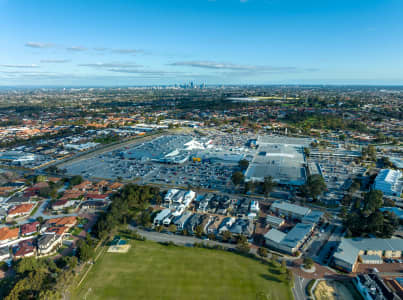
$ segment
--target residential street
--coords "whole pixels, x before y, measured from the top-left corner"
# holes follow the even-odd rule
[[[308,299],[307,295],[306,294],[306,287],[310,280],[299,276],[297,275],[295,275],[294,280],[294,286],[292,290],[293,291],[294,299],[297,300],[303,300]]]
[[[129,225],[130,230],[136,230],[140,234],[150,240],[158,242],[169,242],[171,241],[176,244],[180,245],[189,246],[195,243],[200,243],[202,242],[212,246],[216,245],[220,245],[228,249],[237,247],[233,244],[223,243],[215,241],[208,240],[204,240],[190,236],[176,235],[174,234],[160,233],[153,231],[148,231]]]

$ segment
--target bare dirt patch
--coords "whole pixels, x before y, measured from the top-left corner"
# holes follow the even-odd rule
[[[332,280],[327,280],[329,281],[321,281],[317,286],[314,293],[317,300],[354,300],[354,296],[353,295],[345,285],[341,282],[336,281]]]

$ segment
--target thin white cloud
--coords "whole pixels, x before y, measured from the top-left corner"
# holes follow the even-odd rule
[[[32,64],[28,65],[24,65],[12,64],[4,64],[0,65],[1,67],[12,68],[39,68],[39,65]]]
[[[115,63],[103,63],[99,62],[101,63],[93,63],[79,64],[77,65],[82,67],[101,68],[135,68],[142,67],[142,65],[138,65],[134,63],[119,63],[121,62]]]
[[[141,49],[113,49],[112,52],[122,54],[137,54],[144,53],[145,51]]]
[[[284,66],[272,66],[250,65],[242,65],[230,63],[221,62],[205,61],[181,61],[179,62],[170,63],[169,65],[174,66],[180,66],[200,68],[209,69],[220,70],[235,71],[240,72],[240,71],[244,72],[257,73],[266,73],[289,72],[310,72],[318,70],[316,69],[301,69],[296,67]]]
[[[42,63],[67,63],[71,61],[72,60],[66,59],[46,59],[39,61]]]
[[[27,47],[33,48],[37,48],[41,49],[54,47],[54,45],[50,43],[33,42],[28,42],[24,45]]]
[[[67,47],[66,50],[74,52],[80,52],[88,50],[87,48],[80,46],[70,46],[72,47]]]

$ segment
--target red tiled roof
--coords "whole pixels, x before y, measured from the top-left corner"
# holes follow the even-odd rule
[[[35,251],[34,240],[32,239],[28,240],[25,240],[21,242],[18,244],[18,248],[14,255],[17,257],[23,257],[34,252]]]
[[[24,235],[31,233],[36,232],[39,225],[39,222],[35,221],[35,222],[24,224],[22,225],[20,229],[21,229],[21,234]]]
[[[21,204],[13,207],[8,210],[8,215],[12,215],[10,216],[17,214],[25,214],[30,212],[34,206],[34,204],[30,203],[26,204]]]
[[[20,229],[18,227],[16,228],[11,229],[8,227],[4,227],[0,228],[0,241],[8,240],[10,239],[14,239],[18,238]]]
[[[105,194],[87,194],[86,197],[88,199],[105,199],[109,196]]]
[[[62,199],[55,201],[52,206],[53,207],[62,206],[66,204],[69,200],[67,199]]]
[[[76,224],[77,220],[77,218],[73,216],[69,217],[63,217],[50,219],[45,223],[50,224],[56,226],[63,226],[67,225],[68,226],[72,226]]]
[[[51,227],[47,228],[46,232],[51,233],[55,233],[57,235],[61,235],[68,231],[69,229],[69,228],[65,226],[57,227],[53,226],[55,227]]]

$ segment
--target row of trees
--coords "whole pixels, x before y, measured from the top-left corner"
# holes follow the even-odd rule
[[[77,257],[62,257],[54,261],[48,258],[38,259],[32,257],[30,258],[25,258],[18,261],[15,267],[15,275],[9,280],[7,285],[3,285],[0,294],[1,298],[8,300],[31,299],[59,299],[66,289],[73,281],[77,264]]]
[[[386,212],[379,211],[383,204],[383,195],[381,191],[373,190],[365,194],[365,195],[361,201],[356,201],[359,203],[359,207],[353,207],[352,212],[347,215],[345,211],[341,213],[344,218],[344,224],[347,229],[347,236],[353,236],[351,237],[374,235],[383,238],[390,238],[399,225],[399,222],[396,216],[392,213],[385,211]]]
[[[274,179],[270,176],[266,177],[265,178],[263,182],[257,182],[251,181],[245,182],[245,178],[244,174],[240,171],[235,171],[237,172],[234,172],[231,178],[232,182],[237,186],[244,184],[244,189],[245,193],[250,192],[256,192],[256,191],[263,194],[267,196],[272,192],[277,183],[272,180]]]
[[[112,196],[112,202],[108,209],[108,211],[101,215],[95,227],[95,233],[98,238],[103,239],[111,233],[114,232],[118,225],[125,224],[133,219],[146,223],[151,222],[151,211],[147,209],[149,206],[151,200],[159,196],[160,192],[158,188],[147,186],[141,186],[133,184],[128,184],[124,186],[122,190]]]

